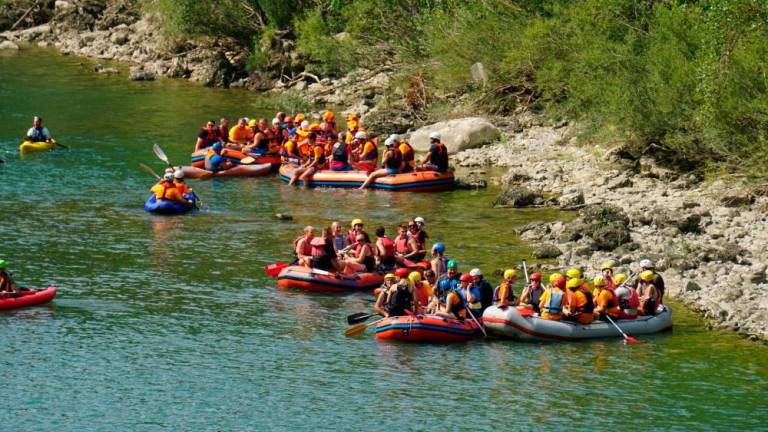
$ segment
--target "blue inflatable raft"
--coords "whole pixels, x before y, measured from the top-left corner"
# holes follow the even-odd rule
[[[171,201],[160,201],[158,202],[155,195],[151,194],[144,205],[144,211],[151,213],[165,215],[177,215],[186,213],[196,208],[196,205],[187,205],[182,203]],[[197,202],[197,198],[195,194],[185,195],[185,198],[189,199],[196,203]]]

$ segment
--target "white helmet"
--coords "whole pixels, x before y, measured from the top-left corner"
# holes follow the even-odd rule
[[[392,134],[387,138],[393,140],[395,142],[397,142],[400,138],[398,134]]]
[[[431,134],[430,132],[429,139],[441,140],[441,136],[439,132],[432,132]]]
[[[354,138],[357,139],[367,139],[367,135],[366,132],[362,131],[359,131],[355,133]]]
[[[173,181],[174,177],[174,174],[172,173],[165,173],[163,176],[163,180],[168,181]]]
[[[422,217],[416,217],[415,219],[414,217],[414,222],[418,223],[425,224],[425,219]]]
[[[640,261],[640,266],[643,268],[653,268],[654,266],[652,261],[648,259],[644,259]]]
[[[472,277],[478,276],[482,276],[482,274],[481,270],[477,268],[473,268],[469,273]]]
[[[183,171],[179,169],[174,172],[173,175],[176,179],[182,179],[185,177]]]
[[[386,147],[387,146],[391,146],[395,145],[395,141],[391,136],[387,138],[384,143]]]
[[[306,129],[308,128],[310,124],[309,121],[305,120],[301,122],[300,127],[302,129]]]
[[[274,125],[278,125],[280,124],[280,120],[277,118],[273,118],[272,120],[272,124]]]

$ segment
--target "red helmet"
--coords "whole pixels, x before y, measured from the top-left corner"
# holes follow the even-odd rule
[[[565,289],[566,283],[566,278],[564,277],[560,277],[554,281],[554,285],[562,289]]]
[[[542,277],[540,273],[534,273],[530,275],[530,280],[541,281],[541,277]]]
[[[470,284],[474,280],[472,276],[468,274],[462,274],[462,275],[459,280],[462,282],[470,282]]]
[[[395,276],[399,277],[400,278],[407,278],[410,273],[410,270],[406,268],[400,268],[395,271]]]

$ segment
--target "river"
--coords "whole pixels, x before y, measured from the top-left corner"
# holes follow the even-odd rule
[[[241,91],[203,88],[183,81],[134,82],[92,73],[94,62],[36,48],[0,55],[0,155],[7,163],[0,166],[0,253],[20,286],[60,285],[60,293],[50,306],[0,313],[0,396],[6,402],[0,413],[0,430],[80,431],[145,430],[537,430],[541,429],[606,430],[767,430],[768,424],[768,348],[723,331],[708,331],[696,315],[674,301],[674,331],[640,338],[643,343],[626,345],[620,339],[558,344],[521,344],[497,339],[452,345],[412,345],[376,343],[370,330],[363,337],[345,338],[345,315],[372,309],[367,295],[316,295],[278,290],[261,269],[266,263],[287,258],[289,243],[305,225],[364,218],[369,230],[381,223],[392,232],[397,223],[418,215],[424,217],[432,240],[444,241],[464,271],[477,265],[487,273],[530,259],[530,250],[513,231],[531,221],[568,217],[551,210],[491,209],[495,189],[427,194],[290,189],[273,178],[192,183],[205,204],[201,212],[185,217],[165,218],[148,215],[141,208],[153,180],[137,167],[140,161],[162,170],[150,147],[158,141],[175,163],[187,163],[196,130],[210,117],[265,116],[291,107]],[[16,146],[37,113],[58,140],[71,148],[19,158]],[[293,215],[291,222],[273,219],[277,212]]]

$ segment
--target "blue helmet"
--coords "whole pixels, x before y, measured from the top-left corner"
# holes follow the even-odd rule
[[[224,160],[224,158],[220,155],[216,154],[216,155],[211,156],[210,161],[211,165],[215,167],[222,163]]]
[[[445,251],[445,245],[441,242],[437,242],[433,244],[432,250],[438,253],[443,254]]]
[[[213,144],[212,148],[214,151],[218,151],[222,150],[223,147],[221,143],[219,142],[217,142]]]

